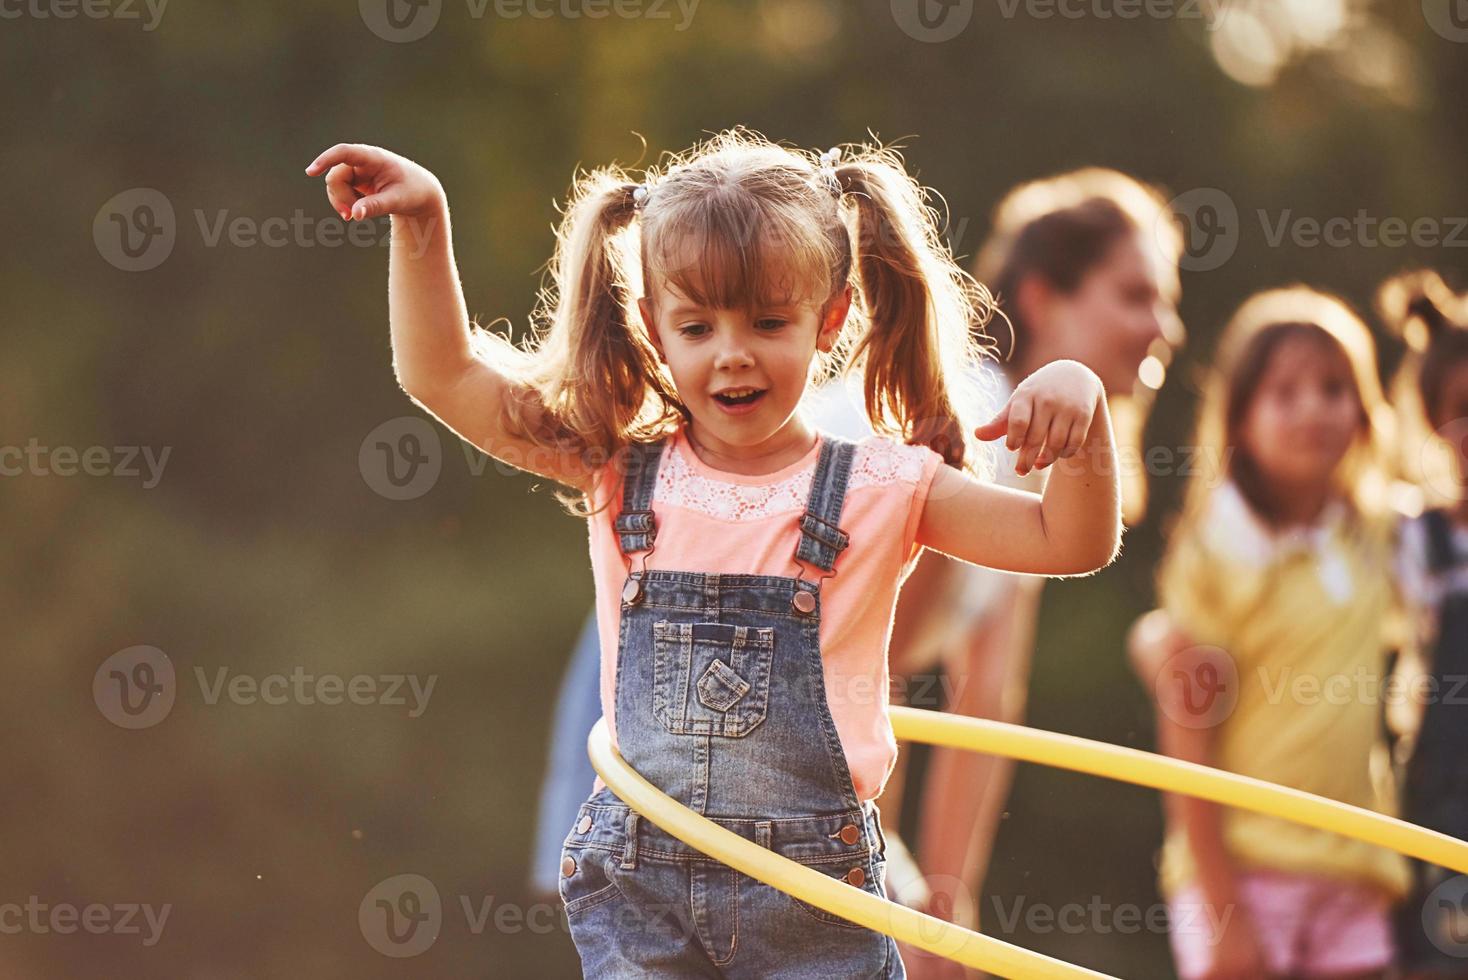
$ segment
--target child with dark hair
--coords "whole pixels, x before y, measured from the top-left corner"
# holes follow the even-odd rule
[[[1468,472],[1468,302],[1453,293],[1435,272],[1420,271],[1393,278],[1378,291],[1378,307],[1388,325],[1406,341],[1409,351],[1398,374],[1396,398],[1404,430],[1426,438],[1403,438],[1405,464],[1430,496],[1426,510],[1403,527],[1397,567],[1414,628],[1398,667],[1397,697],[1389,701],[1390,718],[1399,736],[1397,758],[1403,761],[1402,807],[1404,820],[1468,840],[1468,711],[1463,708],[1468,679],[1468,499],[1463,482]],[[1468,978],[1468,877],[1413,859],[1413,891],[1397,919],[1402,968],[1412,980]]]

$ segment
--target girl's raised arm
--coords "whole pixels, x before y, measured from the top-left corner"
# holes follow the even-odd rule
[[[500,409],[506,398],[538,398],[528,386],[514,382],[503,370],[476,355],[452,247],[448,204],[440,181],[424,167],[382,148],[363,144],[337,144],[320,155],[305,169],[308,175],[326,174],[326,190],[333,207],[345,218],[360,220],[391,214],[389,305],[393,365],[397,380],[407,394],[465,440],[502,462],[585,491],[590,476],[578,457],[553,453],[505,430]]]
[[[1002,570],[1054,576],[1083,575],[1108,565],[1119,551],[1121,528],[1119,471],[1113,432],[1101,382],[1090,369],[1076,361],[1062,360],[1045,365],[1020,384],[999,416],[975,431],[982,440],[1007,436],[1008,447],[1019,450],[1018,470],[1021,474],[1065,459],[1050,475],[1043,495],[975,480],[952,467],[940,466],[931,485],[919,524],[918,543],[958,559]]]

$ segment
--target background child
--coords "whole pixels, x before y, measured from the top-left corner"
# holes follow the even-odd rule
[[[983,290],[952,261],[920,189],[890,151],[860,146],[847,162],[788,150],[739,130],[723,133],[636,182],[610,167],[579,179],[560,231],[545,331],[528,352],[489,334],[476,351],[454,270],[443,189],[422,167],[375,147],[339,144],[307,168],[326,175],[330,200],[353,217],[394,214],[390,293],[395,366],[405,391],[484,452],[580,491],[567,502],[587,517],[603,649],[602,710],[625,760],[663,790],[734,832],[874,894],[883,895],[883,846],[875,800],[897,754],[886,710],[886,641],[898,587],[925,545],[964,560],[1035,574],[1087,574],[1115,557],[1120,533],[1116,456],[1100,380],[1078,361],[1053,362],[1020,383],[1000,414],[979,427],[970,416],[979,393],[962,384],[980,356],[971,332],[984,313]],[[561,872],[566,911],[586,976],[903,976],[893,941],[747,878],[663,833],[598,784],[567,836]],[[864,373],[867,413],[879,435],[855,444],[814,430],[798,408],[813,376],[854,365]],[[1043,497],[977,480],[963,469],[977,457],[972,440],[1005,437],[1022,472],[1058,464]],[[417,222],[410,255],[399,222]]]
[[[1387,703],[1398,738],[1397,756],[1405,761],[1402,783],[1402,816],[1410,822],[1468,840],[1468,713],[1463,708],[1468,676],[1468,496],[1463,493],[1468,447],[1468,309],[1434,272],[1421,271],[1394,278],[1382,287],[1377,302],[1386,322],[1406,341],[1410,351],[1400,370],[1395,399],[1403,421],[1402,457],[1408,472],[1426,489],[1431,507],[1403,526],[1398,571],[1413,627],[1399,663],[1394,690],[1402,693]],[[1402,904],[1397,922],[1402,967],[1411,978],[1468,977],[1468,881],[1453,871],[1414,860],[1412,897]]]
[[[1158,698],[1159,749],[1171,755],[1381,811],[1393,810],[1389,773],[1379,748],[1379,692],[1388,639],[1383,633],[1395,600],[1390,572],[1391,527],[1379,454],[1379,430],[1388,420],[1369,331],[1342,301],[1303,286],[1263,292],[1243,303],[1222,337],[1216,374],[1205,389],[1197,445],[1224,449],[1226,479],[1219,486],[1194,476],[1159,572],[1160,610],[1139,621],[1131,640],[1135,665]],[[1406,889],[1406,862],[1389,851],[1296,824],[1187,797],[1169,796],[1160,881],[1171,911],[1171,940],[1178,972],[1184,979],[1273,976],[1350,977],[1374,975],[1392,962],[1389,904]]]

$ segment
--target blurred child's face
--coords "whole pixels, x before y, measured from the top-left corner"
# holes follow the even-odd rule
[[[653,343],[667,363],[680,397],[694,416],[701,442],[719,450],[758,449],[782,432],[793,416],[804,392],[812,359],[818,350],[830,351],[845,320],[852,296],[848,286],[823,309],[820,301],[810,298],[759,305],[745,311],[702,307],[665,282],[658,283],[652,296],[639,300],[639,307]]]
[[[1173,297],[1163,290],[1163,272],[1157,258],[1138,235],[1118,240],[1099,263],[1086,273],[1072,293],[1055,295],[1047,325],[1064,356],[1081,361],[1097,373],[1109,394],[1128,394],[1136,384],[1140,367],[1156,343],[1165,349],[1181,345],[1182,332]]]
[[[1284,340],[1271,356],[1242,420],[1241,438],[1245,449],[1268,482],[1285,487],[1317,487],[1328,482],[1363,426],[1362,408],[1350,364],[1344,353],[1319,339],[1297,337]]]

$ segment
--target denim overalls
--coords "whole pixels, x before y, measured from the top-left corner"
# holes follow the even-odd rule
[[[620,752],[629,765],[675,799],[740,836],[874,895],[885,897],[885,843],[875,802],[859,803],[825,694],[820,642],[821,584],[801,577],[648,569],[630,571],[621,596],[615,718]],[[560,888],[571,933],[587,978],[708,977],[751,978],[903,978],[906,974],[893,939],[808,905],[704,855],[655,826],[603,787],[583,803],[563,847]],[[797,545],[792,533],[793,565],[803,562],[830,573],[850,538],[838,526],[855,445],[824,433]],[[664,441],[631,446],[616,530],[624,555],[650,553],[657,533],[651,502]]]

